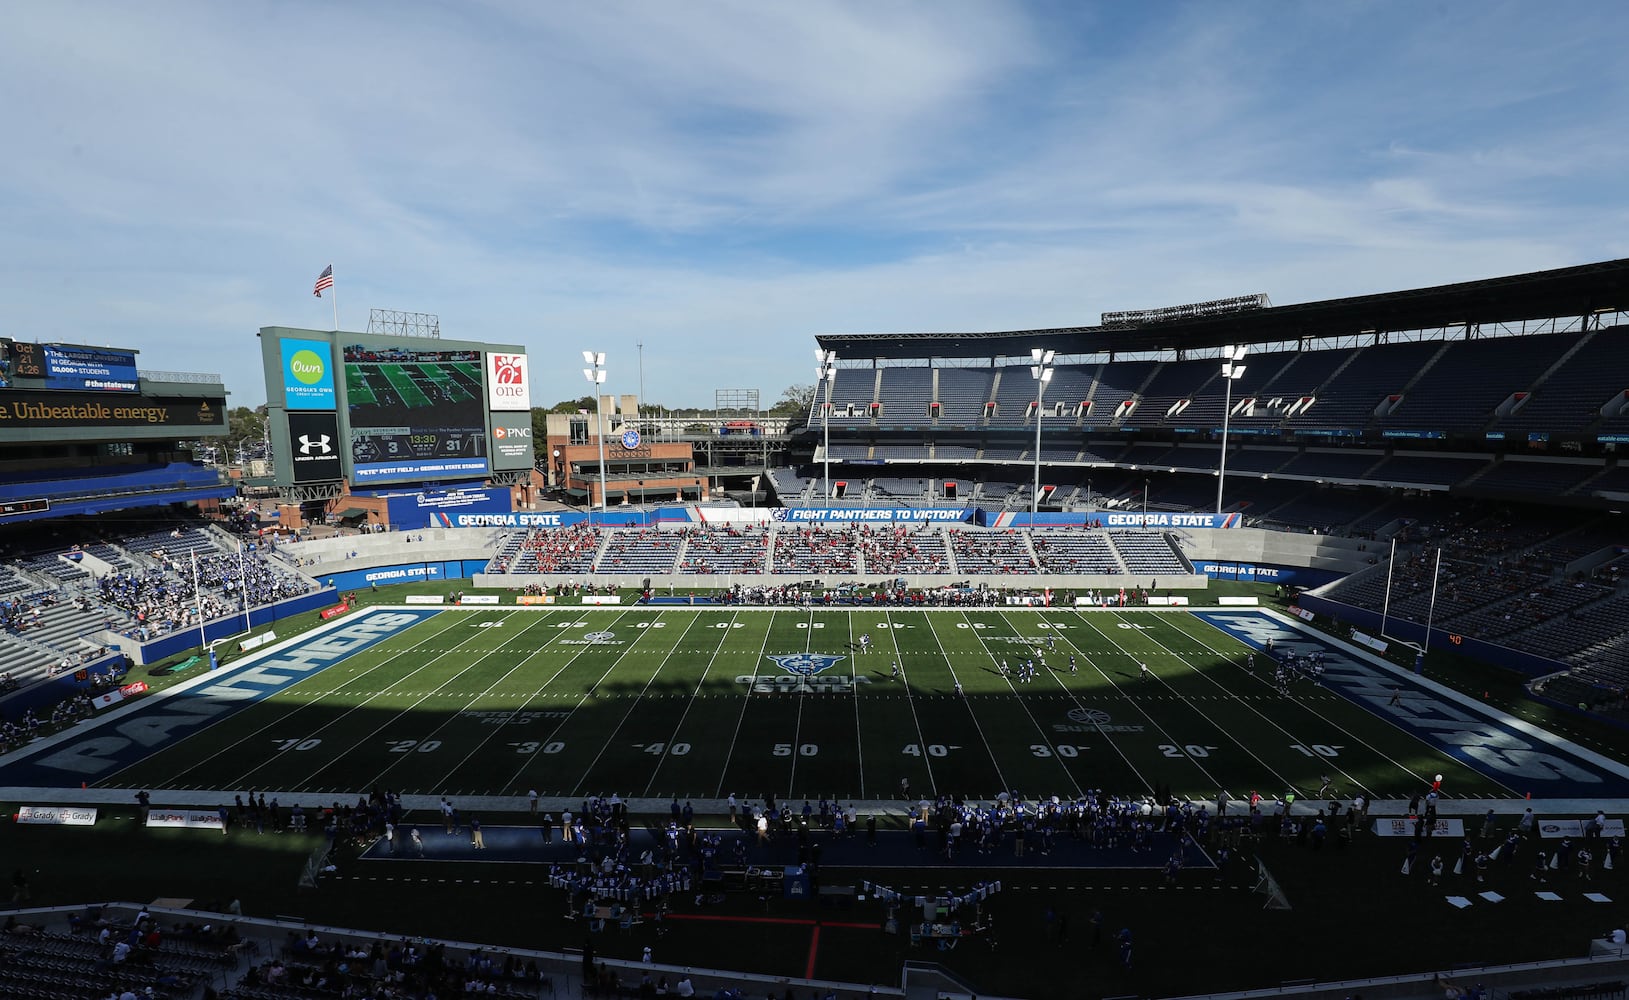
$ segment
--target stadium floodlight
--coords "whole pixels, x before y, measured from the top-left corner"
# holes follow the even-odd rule
[[[1040,478],[1042,408],[1044,400],[1044,392],[1054,373],[1052,366],[1056,351],[1034,348],[1031,352],[1033,364],[1030,369],[1033,378],[1037,383],[1037,394],[1035,418],[1035,429],[1034,480],[1032,487],[1031,527],[1033,528],[1038,509]]]
[[[823,468],[825,499],[829,505],[831,499],[831,492],[829,442],[829,417],[832,404],[832,394],[837,368],[835,364],[837,358],[836,351],[817,349],[816,353],[818,363],[816,401],[820,399],[819,387],[822,383],[825,388],[825,401],[822,407],[823,439]]]
[[[1225,474],[1231,404],[1231,389],[1233,382],[1244,374],[1246,366],[1241,363],[1247,352],[1246,345],[1224,347],[1222,353],[1221,375],[1225,383],[1224,422],[1222,432],[1220,460],[1219,464],[1216,511],[1218,518],[1222,515]]]
[[[596,437],[598,444],[600,475],[600,507],[603,515],[606,509],[607,497],[607,475],[604,437],[605,429],[602,408],[602,395],[599,388],[606,382],[607,373],[604,367],[606,355],[602,352],[585,351],[582,352],[583,361],[592,367],[583,369],[584,378],[595,387]]]

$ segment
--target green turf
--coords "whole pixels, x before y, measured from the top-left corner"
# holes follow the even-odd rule
[[[1438,772],[1459,796],[1514,793],[1335,694],[1303,685],[1286,698],[1241,667],[1245,647],[1187,613],[994,610],[966,612],[525,609],[451,609],[110,777],[103,785],[179,788],[266,788],[328,794],[382,785],[408,793],[586,795],[716,798],[728,794],[853,799],[892,798],[904,777],[915,791],[989,797],[1004,789],[1070,796],[1092,788],[1139,794],[1161,785],[1180,795],[1313,793],[1326,775],[1342,796],[1407,797]],[[1056,643],[1036,681],[1022,685],[997,673],[1000,659],[1015,664],[1049,637]],[[804,684],[769,657],[810,652],[842,657]],[[872,635],[872,652],[858,652],[859,634]],[[1154,676],[1138,679],[1144,661]]]

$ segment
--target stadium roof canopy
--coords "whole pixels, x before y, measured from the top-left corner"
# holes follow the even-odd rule
[[[1239,343],[1282,343],[1398,331],[1429,330],[1460,324],[1469,326],[1582,316],[1601,311],[1629,310],[1629,259],[1410,290],[1311,302],[1208,317],[1153,322],[1131,328],[1080,327],[973,333],[818,334],[818,345],[843,359],[953,357],[960,358],[1025,356],[1036,347],[1073,355],[1204,349]]]

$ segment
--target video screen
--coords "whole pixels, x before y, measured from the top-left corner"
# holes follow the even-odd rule
[[[480,350],[440,350],[403,346],[355,343],[342,348],[354,481],[360,482],[483,475],[489,471],[484,426],[484,396]]]

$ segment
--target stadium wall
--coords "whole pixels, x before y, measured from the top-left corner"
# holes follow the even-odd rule
[[[485,571],[487,559],[468,560],[429,560],[407,564],[385,565],[362,569],[353,569],[329,573],[314,573],[322,584],[344,591],[370,588],[374,586],[438,580],[470,578]]]
[[[615,583],[625,587],[638,587],[648,578],[654,591],[671,587],[678,593],[735,586],[780,586],[818,579],[822,586],[835,588],[841,583],[860,581],[872,584],[902,580],[911,589],[938,590],[955,583],[960,586],[986,585],[992,588],[1031,592],[1049,588],[1057,592],[1094,590],[1118,592],[1120,588],[1146,588],[1160,591],[1203,590],[1209,583],[1203,574],[1161,575],[1075,575],[1053,574],[996,575],[961,574],[956,576],[841,572],[824,573],[686,574],[620,574],[579,572],[567,574],[476,574],[473,579],[477,588],[514,589],[531,586],[549,587],[570,582]]]
[[[1430,646],[1435,649],[1446,650],[1498,666],[1519,671],[1535,677],[1568,670],[1570,665],[1560,661],[1506,647],[1433,626],[1430,630]],[[1346,624],[1377,636],[1381,635],[1381,613],[1310,594],[1302,594],[1298,599],[1299,606],[1312,613],[1326,615],[1338,622]],[[1425,644],[1427,629],[1423,624],[1392,616],[1386,619],[1386,638]]]
[[[1175,534],[1181,550],[1196,567],[1203,563],[1244,563],[1327,571],[1331,576],[1316,583],[1297,581],[1302,586],[1318,586],[1335,577],[1360,571],[1371,565],[1371,560],[1384,553],[1384,548],[1368,540],[1255,528],[1237,528],[1229,531],[1180,531]]]

